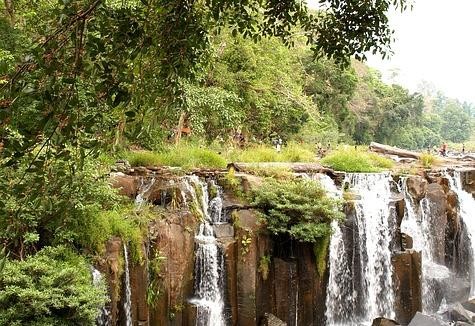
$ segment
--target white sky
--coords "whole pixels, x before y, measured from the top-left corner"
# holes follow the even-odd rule
[[[475,76],[475,18],[475,0],[414,0],[414,9],[403,12],[390,12],[390,23],[395,32],[396,41],[391,45],[395,55],[383,61],[379,56],[369,56],[368,64],[382,72],[387,78],[394,69],[400,73],[394,81],[408,88],[412,91],[416,91],[418,85],[422,80],[430,82],[448,96],[475,103],[475,91],[473,83]],[[314,8],[317,4],[318,0],[308,0],[309,6]]]

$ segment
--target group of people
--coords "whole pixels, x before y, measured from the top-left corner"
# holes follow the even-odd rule
[[[444,142],[441,146],[438,151],[438,154],[445,157],[446,155],[447,157],[447,151],[448,147],[447,143]],[[462,149],[461,153],[464,154],[465,154],[465,146],[466,145],[462,144]],[[434,151],[437,152],[437,150],[438,149],[434,148]],[[430,154],[430,149],[428,151]]]

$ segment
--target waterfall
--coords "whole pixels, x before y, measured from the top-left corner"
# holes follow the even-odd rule
[[[401,191],[404,195],[405,207],[405,213],[401,225],[401,232],[410,236],[413,240],[413,249],[421,252],[422,258],[422,305],[423,311],[427,313],[436,312],[438,307],[434,306],[437,286],[436,282],[439,280],[450,278],[450,270],[445,266],[438,264],[434,256],[435,246],[435,240],[432,230],[434,221],[432,220],[433,216],[431,212],[431,203],[428,198],[423,198],[417,206],[407,188],[407,178],[401,178]]]
[[[154,177],[147,181],[149,182],[144,181],[144,178],[141,178],[137,196],[136,195],[135,202],[135,206],[140,207],[147,201],[147,194],[151,189],[155,182],[155,178]]]
[[[349,184],[351,190],[358,197],[354,202],[355,213],[353,230],[344,229],[336,223],[332,223],[334,232],[330,244],[330,275],[327,296],[327,309],[326,313],[327,325],[371,325],[373,319],[380,316],[394,318],[394,294],[392,277],[393,273],[390,247],[392,240],[391,225],[394,217],[391,213],[390,208],[391,191],[390,184],[392,180],[389,174],[348,174],[345,179],[344,184]]]
[[[99,309],[98,315],[96,319],[96,326],[111,326],[110,313],[108,310],[104,305],[103,307]],[[97,287],[98,286],[102,283],[102,276],[100,272],[95,268],[91,266],[91,272],[93,280],[93,285]]]
[[[130,280],[129,267],[128,252],[127,247],[124,243],[123,247],[124,251],[124,259],[125,279],[124,283],[125,289],[125,295],[124,306],[123,306],[126,318],[126,326],[132,326],[131,302],[131,295]]]
[[[209,201],[209,186],[195,177],[190,177],[190,181],[194,183],[199,188],[201,195],[201,208],[204,218],[195,237],[196,244],[195,255],[195,274],[194,297],[190,302],[197,307],[196,326],[222,326],[226,325],[224,313],[224,257],[221,249],[214,234],[213,225],[219,223],[223,223],[222,210],[221,190],[214,183],[210,184],[217,189],[217,195]]]
[[[475,211],[475,200],[472,195],[463,189],[461,178],[461,175],[459,171],[454,171],[453,176],[452,176],[447,173],[446,176],[449,181],[450,187],[457,195],[459,203],[460,216],[465,226],[467,233],[469,237],[471,246],[472,254],[471,266],[470,267],[470,297],[475,297],[475,258],[474,260],[473,255],[475,252],[475,219],[473,215]]]

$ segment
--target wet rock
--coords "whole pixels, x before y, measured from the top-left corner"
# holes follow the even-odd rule
[[[440,264],[445,264],[445,255],[446,237],[445,239],[447,220],[447,199],[443,188],[440,184],[432,183],[427,186],[427,191],[426,195],[428,207],[426,209],[431,213],[428,214],[429,224],[433,226],[430,231],[430,236],[432,240],[434,260]]]
[[[278,318],[274,315],[270,313],[265,313],[264,316],[261,321],[260,326],[287,326],[287,323],[284,322]]]
[[[472,194],[472,195],[475,194],[475,170],[473,169],[468,169],[470,170],[465,170],[461,172],[461,176],[462,186],[464,190]]]
[[[297,266],[296,261],[287,261],[277,258],[274,261],[274,273],[275,277],[274,281],[277,286],[275,287],[276,315],[287,322],[289,325],[296,326],[295,323],[298,304],[297,300],[298,294]]]
[[[444,324],[433,317],[417,312],[413,319],[412,319],[408,325],[409,326],[445,326]]]
[[[428,182],[423,178],[419,176],[411,176],[407,178],[407,184],[408,190],[412,197],[418,202],[425,196],[428,188]]]
[[[161,269],[159,277],[161,284],[167,285],[155,306],[150,307],[151,320],[150,325],[169,325],[169,317],[174,316],[174,325],[186,325],[186,321],[194,318],[188,314],[193,313],[193,309],[184,309],[188,300],[193,295],[194,253],[194,231],[199,223],[193,215],[187,211],[174,213],[169,212],[166,219],[158,221],[150,227],[151,248],[151,252],[166,258],[161,263]]]
[[[382,317],[377,317],[379,318],[374,319],[372,323],[372,326],[396,326],[401,325],[394,321],[394,320]]]
[[[413,247],[413,241],[412,237],[404,233],[401,233],[401,235],[402,249],[405,250],[412,249]]]
[[[475,299],[471,299],[471,300],[466,301],[462,303],[462,305],[465,309],[474,313],[475,313]]]
[[[443,314],[443,316],[452,322],[461,322],[470,323],[472,320],[471,314],[465,310],[465,309],[461,304],[457,303],[457,304],[453,305],[448,311]]]
[[[421,253],[414,250],[408,250],[396,253],[392,258],[392,264],[394,269],[395,281],[397,285],[395,293],[395,305],[396,319],[401,323],[407,325],[418,311],[422,311],[422,302],[421,291],[422,287],[421,278]]]
[[[448,302],[460,302],[466,299],[469,295],[471,286],[469,281],[463,278],[457,277],[451,277],[445,284],[444,293],[445,291],[445,296]]]
[[[233,238],[234,236],[234,228],[232,224],[228,223],[222,223],[224,224],[219,224],[213,225],[213,227],[215,234],[216,238],[220,239],[221,238]]]

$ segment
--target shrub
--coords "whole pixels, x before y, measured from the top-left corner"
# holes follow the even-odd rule
[[[347,148],[341,148],[332,152],[321,160],[322,163],[334,169],[335,170],[349,172],[379,172],[385,169],[390,169],[393,165],[392,161],[377,154],[364,151],[359,149]]]
[[[428,153],[422,153],[419,159],[424,168],[430,168],[437,162],[437,158],[433,155]]]
[[[300,241],[305,242],[311,242],[315,243],[318,239],[331,234],[331,221],[337,219],[342,219],[344,215],[341,211],[341,206],[339,201],[329,197],[319,184],[310,180],[288,180],[284,182],[271,179],[267,179],[260,188],[253,192],[253,205],[255,205],[260,209],[262,218],[266,225],[268,230],[276,235],[283,234]]]
[[[93,285],[90,268],[85,259],[75,254],[70,250],[64,247],[47,247],[23,261],[8,261],[0,278],[0,325],[62,326],[67,325],[95,325],[95,320],[100,309],[106,301],[106,290],[104,284]]]

